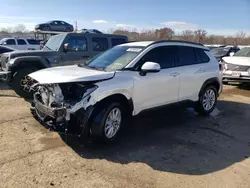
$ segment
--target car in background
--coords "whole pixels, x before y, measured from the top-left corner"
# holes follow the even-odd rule
[[[78,32],[81,33],[90,33],[103,34],[102,32],[96,29],[82,29]]]
[[[38,41],[35,39],[17,38],[13,37],[15,38],[4,38],[0,40],[0,46],[4,46],[12,48],[18,50],[39,50],[40,48],[40,46],[39,41]]]
[[[56,20],[52,21],[51,21],[44,23],[39,24],[35,26],[35,30],[50,31],[59,31],[68,32],[72,32],[74,29],[73,25],[70,24],[64,21]]]
[[[223,83],[234,82],[246,83],[250,83],[250,47],[246,47],[244,48],[243,48],[230,57],[223,57],[221,63],[223,67]]]
[[[228,46],[224,47],[219,47],[211,49],[211,52],[219,62],[221,61],[223,57],[229,56],[233,56],[236,52],[240,50],[237,46]]]
[[[72,65],[77,64],[84,63],[93,57],[117,45],[125,43],[128,41],[127,37],[122,35],[104,34],[78,33],[62,33],[50,37],[50,38],[44,45],[42,50],[23,51],[19,51],[8,53],[6,53],[1,56],[1,60],[0,79],[11,86],[17,94],[25,98],[33,97],[33,95],[30,91],[30,86],[33,82],[26,76],[29,74],[37,70],[50,67],[59,66]]]

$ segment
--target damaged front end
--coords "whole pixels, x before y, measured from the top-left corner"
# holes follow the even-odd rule
[[[88,134],[88,130],[87,123],[90,116],[94,108],[94,104],[96,103],[91,94],[98,88],[94,83],[88,82],[82,83],[72,83],[50,84],[37,84],[33,86],[37,92],[34,95],[34,99],[31,110],[33,115],[41,122],[50,128],[56,131],[61,132],[66,132],[78,135]]]

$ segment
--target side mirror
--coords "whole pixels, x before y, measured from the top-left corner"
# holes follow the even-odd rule
[[[7,45],[7,42],[3,42],[3,45]]]
[[[152,62],[145,62],[141,68],[141,73],[139,73],[143,76],[147,74],[145,73],[153,72],[155,73],[160,71],[161,69],[160,65],[158,63]]]
[[[232,52],[228,55],[232,56],[236,53],[234,52]]]
[[[64,52],[67,52],[72,50],[71,45],[69,43],[65,43],[64,46]]]

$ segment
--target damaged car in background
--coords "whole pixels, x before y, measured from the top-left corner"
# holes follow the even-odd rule
[[[57,131],[62,130],[62,132],[71,133],[86,137],[91,136],[102,138],[106,141],[110,141],[115,139],[129,117],[137,115],[143,111],[173,103],[187,101],[193,101],[192,105],[199,114],[207,115],[212,112],[215,107],[218,96],[222,89],[219,64],[207,48],[200,44],[194,43],[176,41],[159,41],[157,42],[138,42],[122,44],[115,47],[93,58],[86,63],[71,66],[57,67],[40,70],[28,75],[36,83],[32,87],[35,91],[31,110],[34,116],[41,122]],[[192,71],[186,72],[183,66],[188,66]],[[189,54],[190,62],[187,62],[185,54]],[[179,81],[182,80],[190,84],[184,84]],[[185,78],[181,77],[185,74]]]

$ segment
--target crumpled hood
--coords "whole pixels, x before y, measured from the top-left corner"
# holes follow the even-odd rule
[[[17,50],[19,51],[15,51],[8,53],[10,54],[10,58],[12,59],[17,57],[26,56],[51,56],[55,55],[56,51],[52,51],[38,50],[23,50],[25,51]]]
[[[227,63],[233,64],[240,65],[250,66],[250,57],[243,57],[237,56],[234,56],[230,57],[223,57],[223,60]]]
[[[79,82],[97,81],[109,79],[114,77],[115,72],[108,72],[90,69],[82,67],[78,67],[78,65],[74,65],[70,66],[63,66],[51,68],[44,69],[34,72],[28,75],[32,78],[37,81],[41,84],[53,84],[60,83]]]

